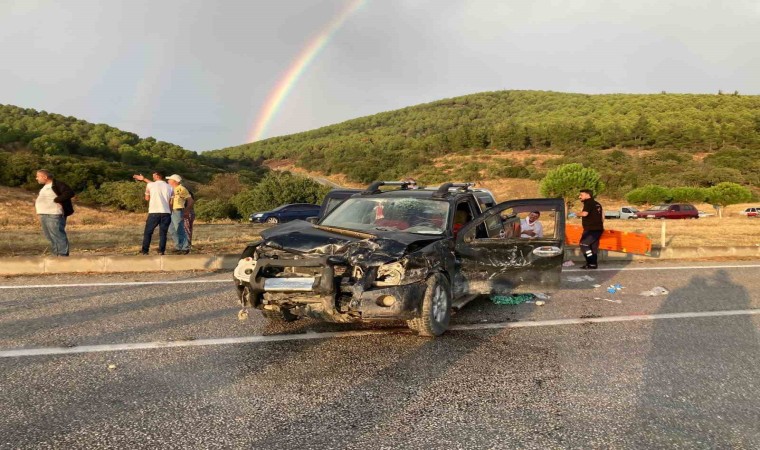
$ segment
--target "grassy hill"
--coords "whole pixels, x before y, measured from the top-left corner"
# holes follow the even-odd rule
[[[710,186],[726,180],[760,188],[760,96],[675,94],[637,95],[628,94],[594,95],[531,91],[498,91],[457,97],[360,118],[310,131],[208,152],[209,155],[242,160],[291,159],[297,167],[329,175],[342,173],[349,181],[366,183],[376,179],[396,179],[412,175],[429,184],[449,179],[468,180],[513,178],[540,179],[547,170],[560,164],[579,162],[596,169],[601,173],[611,195],[619,196],[633,188],[651,183],[673,186]]]
[[[109,181],[128,180],[134,172],[149,173],[154,170],[161,170],[167,173],[179,173],[191,180],[206,183],[214,174],[232,170],[246,170],[254,172],[261,169],[259,163],[248,161],[229,161],[222,158],[204,156],[170,143],[159,141],[151,137],[141,138],[135,134],[102,124],[94,124],[72,117],[8,105],[0,105],[0,186],[20,186],[30,188],[35,188],[34,173],[38,168],[47,168],[79,192],[91,187],[96,188]]]

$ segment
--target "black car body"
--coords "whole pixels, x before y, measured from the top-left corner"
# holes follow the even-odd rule
[[[303,316],[338,322],[352,322],[377,319],[405,319],[410,327],[424,335],[439,335],[447,329],[452,303],[482,294],[524,292],[545,292],[558,288],[564,253],[564,203],[562,199],[536,199],[504,202],[482,213],[479,201],[466,184],[453,191],[450,182],[437,190],[407,190],[405,183],[377,182],[361,194],[347,199],[317,224],[299,221],[264,230],[261,242],[250,244],[242,254],[234,278],[242,306],[259,308],[266,317],[276,320],[290,320]],[[542,239],[520,239],[518,214],[534,210],[551,211],[554,228]],[[402,185],[400,190],[379,192],[382,185]]]
[[[364,192],[360,189],[334,189],[326,194],[321,205],[317,219],[321,219],[325,216],[346,199]]]
[[[320,210],[320,205],[304,203],[296,203],[283,205],[270,211],[254,213],[249,216],[249,221],[255,223],[282,223],[294,220],[305,220],[310,217],[317,216]]]

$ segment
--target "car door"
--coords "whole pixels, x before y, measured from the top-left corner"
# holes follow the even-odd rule
[[[290,209],[291,207],[287,206],[289,207],[282,207],[274,214],[278,219],[281,222],[286,222],[290,219],[289,214],[290,216]]]
[[[559,288],[565,246],[565,205],[563,199],[526,199],[503,202],[487,210],[462,228],[455,240],[455,283],[460,283],[455,291],[465,294],[494,294],[550,292]],[[543,224],[543,236],[532,238],[521,237],[520,221],[533,211],[540,211],[539,221]]]

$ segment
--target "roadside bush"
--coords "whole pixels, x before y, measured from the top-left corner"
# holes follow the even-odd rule
[[[228,201],[220,199],[199,199],[195,204],[194,208],[197,219],[205,221],[210,221],[234,218],[238,217],[237,210],[233,204]]]
[[[85,203],[112,206],[124,210],[136,212],[147,211],[147,203],[144,199],[144,195],[146,187],[145,183],[130,181],[117,181],[113,182],[105,182],[99,188],[91,187],[77,196]]]
[[[703,188],[687,187],[677,187],[671,189],[672,202],[676,202],[699,203],[704,202],[708,194],[707,190]]]
[[[710,203],[719,205],[721,207],[719,210],[719,216],[722,217],[722,212],[725,207],[734,204],[749,202],[752,198],[752,192],[747,188],[738,184],[729,182],[724,182],[712,187],[707,190],[707,196]]]
[[[597,171],[591,168],[587,168],[578,163],[573,163],[560,166],[547,172],[540,186],[541,194],[546,197],[562,197],[569,208],[577,197],[578,193],[581,189],[591,189],[596,196],[605,189],[605,185]]]
[[[328,186],[323,186],[313,180],[287,172],[283,173],[272,172],[265,176],[255,187],[244,190],[233,197],[231,202],[242,217],[247,217],[252,213],[270,210],[283,204],[294,203],[309,203],[318,204],[330,190]]]
[[[635,205],[663,203],[672,201],[672,194],[670,189],[657,185],[647,185],[643,187],[635,189],[627,193],[625,197],[627,202]]]

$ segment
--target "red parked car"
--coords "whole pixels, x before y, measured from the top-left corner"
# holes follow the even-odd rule
[[[659,205],[647,210],[637,212],[636,215],[639,218],[672,219],[695,219],[699,217],[699,212],[692,204],[679,203],[677,204],[665,204]]]

